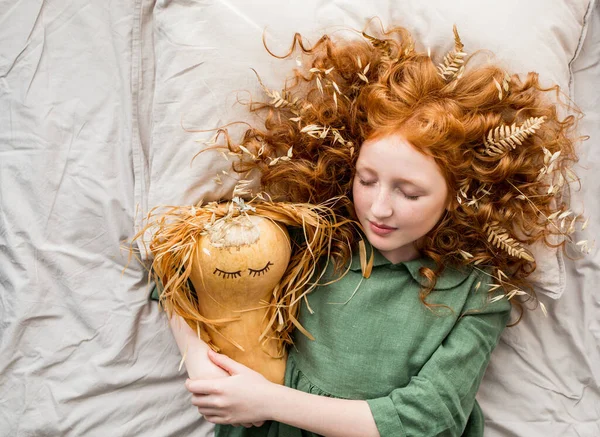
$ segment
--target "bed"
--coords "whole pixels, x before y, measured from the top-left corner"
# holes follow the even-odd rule
[[[153,207],[194,203],[228,196],[236,180],[223,174],[230,164],[217,154],[205,153],[191,161],[213,134],[202,131],[236,120],[252,121],[241,101],[261,94],[252,67],[269,87],[278,87],[297,60],[280,61],[268,55],[262,45],[263,33],[271,51],[285,53],[296,30],[314,42],[320,33],[364,28],[371,16],[410,28],[421,42],[421,48],[439,57],[452,46],[452,25],[456,23],[468,51],[490,49],[509,70],[539,72],[546,83],[557,82],[586,115],[580,123],[580,133],[590,138],[580,145],[581,159],[577,167],[584,188],[575,193],[574,206],[591,218],[587,230],[575,238],[593,240],[600,230],[598,198],[600,179],[596,173],[600,158],[600,8],[596,0],[462,1],[373,0],[369,2],[330,0],[136,0],[113,2],[98,0],[25,0],[0,4],[0,436],[210,436],[213,428],[190,405],[179,354],[163,312],[149,299],[148,258],[142,237],[134,244],[135,256],[130,256],[131,239],[143,228],[146,215]],[[587,256],[574,260],[556,253],[545,253],[535,287],[549,314],[533,311],[522,323],[505,331],[488,369],[478,397],[487,419],[486,437],[600,437],[600,255],[594,245]]]

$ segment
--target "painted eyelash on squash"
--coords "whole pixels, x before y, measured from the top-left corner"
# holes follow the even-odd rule
[[[264,268],[256,270],[250,268],[248,269],[249,271],[250,276],[254,277],[262,275],[269,271],[270,267],[274,264],[269,261]]]
[[[217,268],[216,267],[212,274],[215,274],[226,279],[234,278],[242,276],[241,275],[241,270],[239,271],[233,272],[229,272],[223,271]]]

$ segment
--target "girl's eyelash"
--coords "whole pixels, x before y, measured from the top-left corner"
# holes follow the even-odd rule
[[[274,264],[269,261],[264,268],[256,270],[249,268],[248,267],[249,273],[249,275],[253,277],[259,276],[264,274],[270,270],[270,267]]]
[[[239,271],[233,272],[229,272],[223,271],[217,268],[216,267],[213,273],[225,279],[235,278],[241,276],[241,270]]]
[[[374,184],[376,182],[366,181],[359,178],[359,183],[364,186],[369,186]],[[410,200],[418,200],[420,196],[417,195],[413,196],[408,195],[403,193],[404,197],[405,197]]]

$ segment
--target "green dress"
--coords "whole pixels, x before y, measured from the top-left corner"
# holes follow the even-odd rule
[[[313,314],[304,305],[299,318],[303,326],[316,338],[313,342],[297,331],[294,346],[290,351],[285,374],[285,385],[312,394],[348,399],[367,400],[381,437],[483,436],[483,417],[475,396],[492,352],[509,317],[510,305],[505,298],[490,304],[488,291],[489,277],[478,270],[459,271],[448,266],[427,299],[427,303],[443,305],[429,309],[419,300],[419,292],[424,281],[418,270],[423,266],[434,267],[430,260],[420,259],[394,264],[375,251],[374,267],[369,280],[362,277],[358,256],[354,256],[348,274],[338,282],[318,288],[307,297]],[[216,426],[215,437],[300,437],[314,434],[276,422],[268,422],[260,428]]]

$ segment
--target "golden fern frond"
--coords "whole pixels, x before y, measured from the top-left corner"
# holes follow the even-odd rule
[[[487,137],[484,136],[485,153],[490,156],[500,156],[513,149],[518,145],[522,145],[522,142],[529,136],[535,133],[545,121],[546,117],[542,116],[540,117],[531,117],[519,126],[514,123],[510,126],[506,125],[501,125],[489,131]]]
[[[496,247],[507,252],[511,256],[533,262],[535,261],[532,255],[517,241],[510,237],[508,231],[500,226],[498,222],[495,221],[490,224],[486,224],[484,227],[484,231],[488,234],[488,241]]]
[[[453,50],[445,55],[444,62],[439,64],[438,69],[439,74],[447,83],[459,77],[464,69],[464,58],[467,54],[463,52],[464,46],[461,41],[455,24],[453,27],[455,42],[455,46]]]

